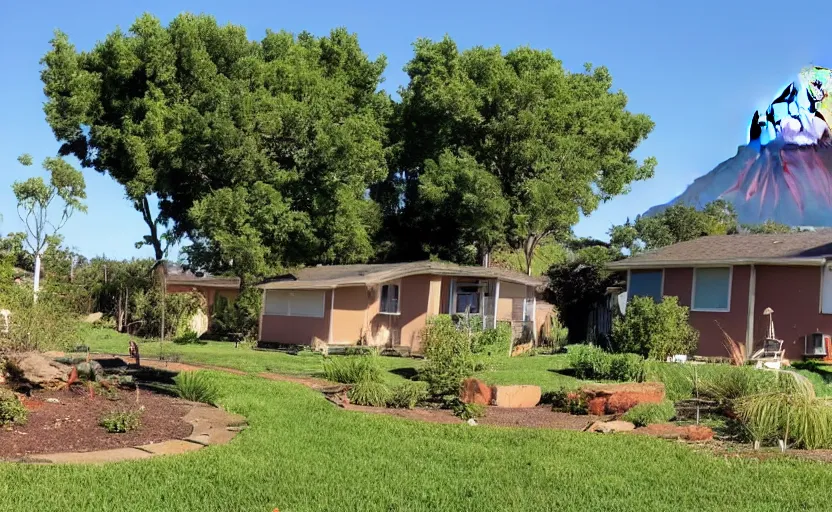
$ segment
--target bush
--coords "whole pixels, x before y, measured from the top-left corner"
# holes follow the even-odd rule
[[[567,327],[563,326],[560,321],[558,313],[554,313],[550,316],[548,324],[544,325],[543,341],[543,345],[549,346],[553,353],[559,352],[568,342],[569,331]]]
[[[501,321],[496,323],[496,328],[492,329],[481,330],[472,336],[471,343],[471,349],[473,353],[481,353],[486,352],[490,355],[494,354],[501,355],[507,355],[512,342],[512,332],[510,322]]]
[[[208,404],[214,404],[218,397],[218,390],[206,373],[198,371],[189,371],[179,373],[174,379],[177,392],[183,399],[195,402],[200,402]]]
[[[551,393],[546,399],[551,401],[553,410],[576,415],[584,415],[588,414],[588,401],[586,395],[579,391],[572,391],[564,389],[560,389]]]
[[[621,381],[642,381],[644,376],[644,360],[639,354],[611,354],[598,347],[590,345],[572,345],[567,348],[569,363],[575,372],[575,376],[580,379],[614,380]]]
[[[326,379],[335,382],[350,384],[355,384],[365,382],[370,382],[379,383],[383,381],[383,377],[384,371],[378,357],[373,355],[368,355],[364,356],[338,356],[325,359],[323,363]]]
[[[219,334],[241,334],[245,336],[256,336],[263,292],[253,287],[248,287],[241,291],[236,300],[230,301],[224,296],[218,295],[214,305],[214,313],[212,317],[212,332]]]
[[[15,394],[10,390],[4,388],[0,388],[0,426],[14,424],[23,424],[27,421],[28,412]]]
[[[665,387],[666,395],[669,400],[676,401],[692,398],[694,395],[694,388],[693,379],[694,371],[699,371],[703,366],[697,365],[670,363],[655,361],[645,361],[645,380],[649,381],[662,382]]]
[[[668,400],[665,400],[660,403],[641,403],[634,406],[623,415],[623,419],[631,422],[638,426],[644,426],[655,423],[664,423],[668,422],[674,418],[676,414],[674,403]]]
[[[436,396],[457,394],[462,381],[473,374],[473,369],[471,345],[466,333],[459,330],[448,315],[439,315],[430,319],[422,332],[421,338],[426,361],[419,375],[420,380],[427,382],[429,392]]]
[[[191,330],[187,330],[182,334],[174,339],[173,338],[173,343],[178,344],[192,344],[201,342],[198,334]]]
[[[456,396],[449,396],[451,395],[445,397],[445,406],[450,409],[451,409],[454,415],[465,421],[469,420],[469,419],[482,417],[485,413],[485,408],[483,405],[466,403],[461,400]]]
[[[361,381],[354,384],[348,392],[348,397],[350,402],[359,405],[378,407],[384,407],[390,398],[390,390],[386,385],[380,382],[368,381]]]
[[[651,297],[637,297],[631,298],[624,317],[616,318],[613,323],[612,338],[618,351],[637,353],[652,359],[663,360],[675,354],[693,354],[698,344],[699,333],[688,324],[689,308],[678,305],[678,299],[672,296],[666,297],[657,305]]]
[[[412,409],[428,398],[427,386],[422,382],[405,382],[394,388],[389,398],[388,404],[390,407]]]
[[[13,286],[0,295],[0,309],[11,310],[9,334],[0,337],[0,350],[21,351],[43,351],[52,349],[65,350],[78,344],[80,340],[78,332],[80,323],[59,295],[46,289],[40,291],[37,302],[34,301],[32,291],[27,287]]]
[[[106,429],[108,433],[126,433],[137,429],[140,425],[140,418],[142,410],[134,411],[115,411],[107,414],[100,420],[100,425]]]

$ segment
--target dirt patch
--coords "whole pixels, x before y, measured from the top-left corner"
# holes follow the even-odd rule
[[[311,377],[295,376],[271,373],[266,372],[258,373],[258,376],[269,380],[285,382],[291,382],[301,384],[316,390],[324,390],[336,387],[342,386],[342,385],[318,378]]]
[[[446,424],[463,423],[450,410],[425,408],[403,409],[362,406],[351,404],[342,404],[339,404],[343,409],[363,412],[367,413],[382,414],[403,418],[434,423],[442,423]]]
[[[540,406],[531,408],[508,408],[488,407],[485,416],[476,420],[481,424],[485,425],[557,429],[568,430],[583,430],[602,417],[589,415],[572,415],[561,412],[555,412],[548,406]]]
[[[194,427],[182,419],[192,408],[192,404],[180,399],[144,391],[140,392],[138,405],[135,391],[117,390],[111,399],[100,395],[91,398],[84,387],[77,386],[68,391],[50,391],[36,392],[24,402],[30,412],[26,425],[0,428],[0,459],[13,459],[28,455],[62,452],[84,452],[148,444],[190,436]],[[112,411],[135,409],[144,406],[139,428],[131,433],[109,434],[99,423],[104,415]],[[60,403],[51,403],[46,399],[57,399]]]

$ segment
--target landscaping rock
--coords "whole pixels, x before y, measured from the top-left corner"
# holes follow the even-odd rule
[[[635,425],[631,422],[620,420],[613,420],[615,421],[600,422],[596,422],[590,426],[588,430],[592,432],[608,433],[623,432],[627,432],[635,430]]]
[[[88,362],[84,361],[76,365],[78,375],[82,380],[97,381],[104,377],[105,373],[101,364],[96,361],[92,360]]]
[[[491,404],[493,396],[493,391],[492,387],[477,379],[471,378],[463,381],[460,398],[462,402],[470,404],[477,404],[486,406]]]
[[[100,312],[96,312],[88,315],[83,319],[83,322],[88,323],[94,323],[101,320],[104,314]]]
[[[14,354],[8,356],[8,361],[6,367],[7,374],[15,381],[22,384],[30,384],[35,386],[46,387],[61,382],[66,382],[71,371],[71,367],[48,359],[42,355],[34,352]]]
[[[541,398],[541,390],[539,386],[523,385],[516,385],[512,386],[494,386],[494,405],[498,407],[515,408],[526,408],[535,407],[539,402]]]
[[[661,403],[665,397],[665,389],[663,383],[649,382],[647,383],[597,384],[584,386],[581,390],[587,397],[588,407],[590,414],[598,415],[607,414],[621,414],[640,403]]]
[[[701,425],[692,425],[682,426],[671,423],[664,423],[660,424],[653,424],[637,429],[636,432],[639,433],[667,439],[674,439],[692,441],[705,441],[713,439],[714,434],[711,428]]]

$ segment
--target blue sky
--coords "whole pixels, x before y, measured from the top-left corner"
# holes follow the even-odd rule
[[[748,122],[755,109],[766,106],[805,64],[832,65],[826,27],[812,28],[812,22],[828,19],[832,9],[826,2],[815,2],[812,12],[780,2],[699,1],[686,3],[657,1],[534,2],[454,1],[405,3],[374,1],[234,1],[52,1],[10,2],[0,8],[0,172],[0,234],[20,230],[10,184],[37,171],[39,166],[24,169],[14,160],[19,153],[30,152],[37,162],[56,153],[58,146],[44,118],[39,59],[48,49],[48,42],[57,27],[67,33],[78,48],[87,50],[118,26],[126,30],[140,13],[149,12],[166,22],[182,11],[213,14],[220,22],[245,26],[251,39],[261,39],[267,28],[323,34],[340,25],[358,34],[363,48],[372,57],[384,53],[388,60],[385,89],[392,92],[407,80],[402,68],[412,55],[412,42],[420,37],[437,39],[448,33],[462,47],[499,45],[505,50],[522,45],[550,49],[571,70],[579,71],[584,61],[609,67],[616,87],[628,93],[630,110],[650,114],[657,126],[635,157],[656,156],[659,163],[654,179],[634,185],[629,195],[616,198],[579,223],[576,234],[604,238],[609,227],[680,194],[691,181],[735,154],[738,145],[745,143]],[[113,257],[150,256],[150,249],[135,250],[134,244],[147,230],[115,181],[86,169],[89,214],[75,216],[64,229],[66,242],[88,256],[104,254]]]

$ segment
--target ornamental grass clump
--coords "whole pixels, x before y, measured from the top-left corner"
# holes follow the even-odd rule
[[[327,380],[347,384],[354,384],[366,382],[382,383],[384,371],[378,356],[370,354],[371,355],[339,356],[326,359],[323,363],[324,367],[324,373]]]
[[[188,371],[179,373],[174,379],[177,393],[186,400],[213,405],[218,398],[218,390],[207,374],[199,371]]]
[[[676,416],[676,411],[673,402],[665,400],[659,403],[641,403],[634,406],[623,415],[623,419],[632,423],[639,427],[657,423],[665,423],[670,421]]]

